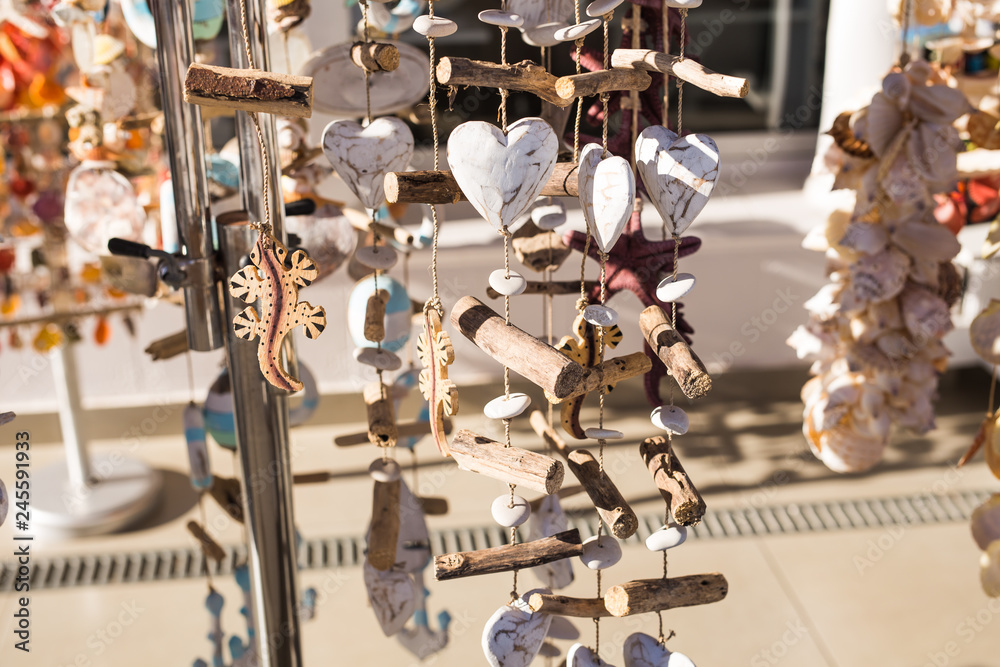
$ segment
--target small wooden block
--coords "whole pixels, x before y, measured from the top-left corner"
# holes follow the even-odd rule
[[[384,182],[384,190],[387,202],[391,204],[396,203],[453,204],[466,199],[452,173],[448,170],[428,171],[392,172],[386,174]],[[578,197],[577,163],[569,162],[557,162],[552,174],[539,196]]]
[[[351,52],[351,59],[356,66],[369,72],[388,72],[396,70],[399,66],[400,60],[398,49],[395,45],[375,42],[357,42],[352,45]]]
[[[368,434],[369,441],[373,444],[382,447],[388,447],[395,446],[398,438],[398,432],[395,421],[391,392],[390,388],[377,381],[364,386],[363,395],[367,408],[367,414],[369,427]]]
[[[636,580],[612,587],[604,596],[605,606],[613,616],[621,617],[681,607],[713,603],[724,599],[728,591],[728,583],[723,575],[719,573],[701,574],[665,579]]]
[[[703,363],[687,344],[679,333],[673,329],[667,316],[663,309],[654,304],[643,311],[640,315],[640,327],[650,347],[664,364],[668,372],[677,382],[685,396],[691,399],[701,398],[708,394],[712,386],[711,378]]]
[[[613,68],[632,68],[668,74],[716,95],[724,97],[742,98],[747,96],[749,89],[748,81],[743,78],[719,74],[688,58],[683,59],[656,51],[641,49],[617,49],[612,53],[611,64]]]
[[[507,447],[503,444],[464,429],[458,431],[450,446],[451,454],[461,468],[497,479],[507,483],[525,487],[546,494],[556,493],[562,485],[565,473],[562,463],[548,456],[515,447]]]
[[[392,482],[375,482],[373,492],[372,517],[368,538],[368,547],[367,560],[377,571],[388,571],[395,564],[400,525],[400,487],[401,483],[398,479]]]
[[[379,289],[369,297],[366,308],[366,313],[364,323],[364,330],[363,334],[366,340],[377,343],[385,339],[385,319],[386,305],[389,299],[389,294],[387,290],[383,289]]]
[[[476,551],[445,554],[436,557],[434,563],[435,578],[439,581],[523,569],[581,555],[582,547],[579,530],[573,529],[550,537],[514,545],[507,545]]]
[[[645,72],[641,70],[623,69],[611,69],[566,76],[559,78],[555,84],[556,91],[560,98],[571,101],[579,97],[586,97],[608,92],[635,90],[641,91],[647,89],[652,81],[651,77]]]
[[[436,68],[437,83],[447,86],[472,86],[529,92],[546,101],[560,107],[568,107],[573,101],[560,97],[555,88],[556,78],[543,67],[527,60],[519,63],[503,65],[487,62],[454,57],[442,57]]]
[[[153,361],[166,360],[187,352],[189,350],[189,346],[186,329],[179,332],[154,341],[148,345],[145,351],[150,356]]]
[[[188,69],[185,80],[185,102],[208,107],[218,107],[286,116],[308,118],[312,116],[313,78],[309,77],[247,69],[238,69],[192,63]]]
[[[680,525],[689,526],[700,522],[706,511],[706,503],[691,481],[673,450],[667,438],[660,436],[644,439],[639,451],[674,519]]]
[[[582,618],[595,618],[610,617],[611,613],[606,608],[604,598],[577,598],[559,595],[540,593],[533,593],[529,598],[528,603],[532,611],[555,615]]]
[[[437,516],[446,515],[449,510],[449,503],[447,498],[441,497],[417,497],[417,500],[423,512],[429,516]]]

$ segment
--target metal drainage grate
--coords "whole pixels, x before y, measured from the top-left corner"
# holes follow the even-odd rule
[[[968,520],[973,510],[992,494],[987,491],[967,491],[940,495],[930,494],[873,499],[796,503],[786,505],[714,510],[707,512],[702,522],[689,531],[690,537],[714,539],[888,527],[892,526],[946,523]],[[31,566],[31,589],[38,589],[196,578],[205,575],[206,559],[198,548],[111,554],[33,558]],[[363,537],[333,537],[302,541],[298,560],[304,570],[362,565],[365,546]],[[432,551],[436,554],[487,548],[508,543],[506,530],[495,526],[433,531],[430,536]],[[232,574],[234,567],[246,557],[244,546],[227,546],[225,558],[219,563],[207,561],[213,576]],[[595,519],[591,512],[571,512],[569,519],[570,528],[578,528],[583,539],[594,535]],[[639,542],[662,525],[662,515],[639,516],[639,531],[626,542]],[[16,564],[6,562],[0,565],[0,592],[13,592],[16,576]]]

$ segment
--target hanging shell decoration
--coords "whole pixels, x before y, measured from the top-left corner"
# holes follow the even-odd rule
[[[840,165],[835,187],[857,190],[854,212],[835,212],[825,226],[809,233],[804,246],[826,252],[831,282],[805,304],[811,318],[787,340],[801,358],[813,359],[812,378],[801,391],[805,406],[803,431],[815,455],[836,472],[861,472],[878,464],[895,426],[922,434],[934,428],[933,402],[939,374],[945,369],[948,353],[940,339],[953,328],[949,310],[958,296],[953,288],[956,271],[950,262],[961,247],[951,231],[935,221],[933,195],[950,189],[957,177],[955,156],[962,146],[953,122],[973,109],[961,92],[948,87],[928,63],[918,61],[887,75],[869,107],[838,119],[830,161]]]

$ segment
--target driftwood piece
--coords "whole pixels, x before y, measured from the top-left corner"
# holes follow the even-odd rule
[[[599,374],[593,368],[584,368],[550,346],[513,325],[506,324],[503,317],[474,297],[466,295],[455,304],[450,317],[452,324],[465,336],[497,361],[536,384],[559,401],[581,390],[586,392],[595,390],[599,383]]]
[[[643,352],[637,352],[606,360],[599,365],[591,368],[598,377],[598,386],[602,383],[610,385],[644,374],[652,368],[652,362]],[[581,386],[561,399],[546,393],[547,400],[555,405],[574,398],[590,391]]]
[[[663,309],[653,304],[640,313],[640,328],[652,350],[664,364],[668,372],[677,382],[685,396],[691,399],[703,398],[711,389],[712,383],[711,378],[703,363],[688,345],[680,334],[671,326],[670,321]]]
[[[719,573],[699,574],[666,579],[637,580],[614,586],[607,591],[604,596],[605,606],[612,615],[620,617],[681,607],[708,604],[722,600],[728,592],[728,581]]]
[[[398,438],[398,431],[395,421],[391,390],[380,382],[376,381],[365,386],[363,392],[363,397],[367,407],[368,428],[368,438],[371,443],[381,447],[395,446]]]
[[[219,475],[214,475],[212,484],[209,493],[218,504],[231,518],[240,523],[244,522],[241,485],[238,479],[226,477]]]
[[[188,531],[199,543],[206,557],[216,561],[220,562],[226,557],[225,550],[195,521],[191,520],[186,525]]]
[[[312,114],[313,78],[309,77],[257,70],[239,69],[193,63],[189,67],[186,75],[184,97],[186,102],[208,107],[218,107],[286,116],[309,118]]]
[[[399,66],[400,60],[398,48],[393,44],[373,42],[357,42],[352,45],[351,52],[352,62],[361,69],[370,72],[388,72],[396,70]]]
[[[716,95],[724,97],[742,98],[747,96],[750,88],[746,79],[717,73],[688,58],[683,59],[656,51],[641,49],[617,49],[612,53],[611,62],[613,68],[631,68],[668,74]]]
[[[559,295],[578,294],[581,289],[580,281],[554,281],[550,282],[532,281],[527,281],[526,288],[522,294],[531,295]],[[487,296],[493,300],[502,296],[491,287],[487,288]],[[586,288],[588,291],[598,284],[596,281],[586,281]]]
[[[511,245],[518,260],[528,268],[539,273],[558,270],[573,252],[564,242],[561,235],[553,231],[542,230],[531,220],[520,226],[512,236]]]
[[[616,91],[645,90],[650,86],[652,79],[646,72],[638,69],[610,69],[565,76],[558,79],[555,84],[557,94],[564,100],[573,100],[578,97],[586,97]]]
[[[315,471],[317,472],[305,473],[295,473],[293,476],[293,484],[298,485],[303,485],[316,484],[329,482],[333,477],[330,471]]]
[[[416,499],[425,515],[432,516],[437,516],[446,515],[449,510],[449,503],[447,498],[443,497],[425,497],[421,496]]]
[[[384,182],[384,191],[388,203],[454,204],[466,199],[452,173],[447,170],[429,171],[393,172],[386,174]],[[552,174],[539,196],[578,197],[578,164],[571,162],[557,162]]]
[[[583,550],[578,529],[572,529],[553,536],[515,545],[506,545],[476,551],[445,554],[436,557],[434,563],[435,578],[439,581],[523,569],[581,555]]]
[[[602,519],[616,538],[623,540],[633,535],[639,526],[637,516],[605,470],[601,470],[599,463],[589,451],[583,449],[571,450],[548,423],[542,412],[535,409],[530,415],[529,422],[535,432],[564,457],[569,468],[584,488]]]
[[[533,593],[529,598],[528,603],[532,611],[556,615],[583,618],[593,618],[610,617],[611,613],[606,609],[604,598],[577,598],[560,595],[539,593]]]
[[[503,444],[464,429],[458,431],[451,444],[451,454],[461,468],[496,479],[547,494],[555,493],[561,488],[565,473],[562,463],[548,456],[515,447],[507,447]]]
[[[377,570],[384,572],[392,568],[395,563],[400,524],[400,479],[392,482],[375,482],[373,491],[372,518],[368,536],[367,561]]]
[[[145,350],[150,356],[153,361],[166,360],[187,352],[189,350],[189,346],[186,329],[176,333],[154,341],[149,344]]]
[[[369,297],[366,307],[366,311],[363,330],[363,334],[366,340],[377,343],[381,342],[385,337],[385,323],[386,305],[389,299],[389,294],[387,290],[383,289],[379,289]]]
[[[573,101],[561,98],[556,91],[556,77],[549,73],[545,68],[530,61],[504,65],[494,63],[455,57],[442,57],[436,68],[437,83],[446,86],[472,86],[529,92],[546,101],[560,107],[568,107]]]
[[[402,439],[410,437],[422,436],[431,434],[431,423],[424,421],[414,421],[397,424],[396,430],[397,434],[397,439]],[[368,432],[361,432],[340,436],[334,437],[334,445],[341,447],[345,447],[361,445],[370,443]],[[444,425],[444,434],[450,434],[452,430],[452,424],[450,420],[445,420]]]
[[[669,443],[668,439],[662,436],[644,439],[639,451],[650,472],[654,481],[677,523],[687,526],[700,522],[706,511],[706,503],[691,481]]]

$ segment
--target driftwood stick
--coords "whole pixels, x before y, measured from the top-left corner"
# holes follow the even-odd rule
[[[562,463],[548,456],[515,447],[507,447],[503,444],[464,429],[457,432],[451,444],[451,454],[461,468],[512,484],[525,487],[546,494],[555,493],[561,487],[565,473]]]
[[[515,545],[507,545],[475,551],[444,554],[436,557],[434,563],[435,578],[440,581],[465,577],[524,569],[567,558],[575,557],[582,554],[581,538],[577,528],[553,536]]]
[[[332,474],[328,471],[315,471],[317,472],[305,473],[295,473],[293,476],[293,484],[316,484],[329,482],[332,478]]]
[[[399,67],[400,59],[398,49],[395,45],[375,42],[357,42],[352,45],[351,56],[352,62],[361,69],[369,72],[394,71]]]
[[[465,336],[497,361],[536,384],[549,394],[560,400],[578,391],[591,392],[599,386],[599,374],[592,368],[586,368],[568,358],[549,345],[513,325],[506,324],[503,317],[474,297],[466,295],[455,304],[450,317],[452,324]]]
[[[430,171],[392,172],[385,175],[384,190],[388,203],[454,204],[467,199],[449,170]],[[578,164],[570,162],[558,162],[540,196],[578,197]]]
[[[188,531],[199,543],[206,557],[216,561],[221,562],[225,557],[225,550],[204,530],[202,526],[195,521],[191,520],[186,525]]]
[[[668,74],[716,95],[724,97],[743,98],[749,93],[749,86],[746,79],[717,73],[690,59],[683,59],[656,51],[640,49],[616,49],[612,54],[611,63],[613,68],[631,68]]]
[[[449,510],[449,503],[446,497],[417,497],[417,500],[424,513],[429,516],[438,516],[447,514]]]
[[[652,305],[640,313],[640,327],[649,345],[666,367],[667,371],[677,382],[685,396],[691,399],[703,398],[711,389],[712,381],[704,365],[678,332],[671,325],[669,319],[663,309],[656,305]]]
[[[621,493],[593,455],[585,449],[571,450],[549,425],[542,411],[536,410],[530,414],[529,422],[535,432],[560,453],[565,459],[569,468],[584,488],[602,519],[616,538],[624,540],[633,535],[639,526],[637,516]]]
[[[367,560],[377,571],[388,571],[395,563],[400,524],[400,483],[398,479],[392,482],[375,482],[373,492],[372,519],[368,537]]]
[[[521,294],[530,295],[556,295],[579,294],[581,288],[580,281],[554,281],[550,282],[532,281],[527,281],[526,290]],[[487,288],[487,296],[492,299],[496,299],[502,296],[491,287]],[[595,281],[586,281],[585,288],[588,291],[599,284]]]
[[[546,101],[560,107],[567,107],[573,102],[556,94],[556,78],[543,67],[527,60],[519,63],[504,65],[455,57],[442,57],[436,68],[437,82],[446,86],[476,86],[529,92]]]
[[[610,617],[611,613],[606,609],[604,598],[576,598],[561,595],[534,593],[529,597],[528,603],[532,611],[564,616],[583,618],[591,618]]]
[[[208,107],[218,107],[286,116],[309,118],[312,114],[313,78],[259,70],[237,69],[193,63],[189,67],[186,75],[184,97],[186,102]]]
[[[563,99],[572,100],[578,97],[586,97],[608,92],[633,90],[640,91],[647,89],[651,83],[651,77],[644,71],[637,69],[610,69],[560,77],[555,84],[557,94]]]
[[[153,361],[169,359],[188,351],[189,347],[186,329],[179,332],[154,341],[149,344],[145,350],[146,353],[150,355]]]
[[[377,381],[364,386],[363,397],[367,407],[368,429],[368,439],[372,444],[382,447],[395,446],[398,436],[398,432],[395,421],[391,392],[389,388]]]
[[[364,322],[363,333],[366,340],[377,343],[382,341],[385,337],[385,321],[386,305],[389,299],[389,294],[387,290],[379,289],[369,297],[366,307],[366,313]]]
[[[613,616],[620,617],[681,607],[708,604],[722,600],[728,592],[728,583],[721,573],[710,573],[665,579],[636,580],[612,587],[605,594],[604,599],[606,607]]]
[[[414,421],[401,423],[397,425],[397,439],[420,436],[429,435],[431,431],[430,423],[423,421]],[[334,437],[334,445],[341,447],[345,447],[361,445],[370,443],[368,432],[356,433]],[[444,430],[445,434],[450,434],[452,430],[452,425],[450,420],[445,420],[444,425]]]
[[[693,525],[700,522],[706,511],[706,503],[691,481],[673,450],[667,438],[660,436],[644,439],[639,451],[674,519],[681,525]]]
[[[624,356],[606,360],[592,369],[600,379],[598,384],[614,384],[648,372],[652,366],[651,360],[642,352],[636,352]],[[549,394],[545,394],[548,401],[555,404],[566,401],[588,392],[583,386],[565,397],[560,399]]]

